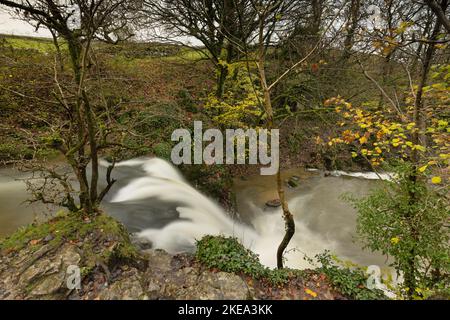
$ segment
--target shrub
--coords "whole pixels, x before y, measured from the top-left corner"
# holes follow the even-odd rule
[[[450,239],[448,226],[446,226],[449,216],[449,206],[447,198],[429,186],[419,176],[415,181],[410,178],[414,175],[414,167],[408,163],[396,167],[396,178],[392,182],[387,182],[380,188],[376,189],[368,196],[362,199],[347,197],[358,211],[357,230],[359,236],[365,245],[373,251],[379,251],[394,258],[392,265],[397,271],[404,274],[405,282],[404,287],[405,291],[410,298],[415,294],[421,295],[422,291],[431,289],[440,286],[449,277],[450,269]]]
[[[212,268],[227,272],[247,275],[255,279],[264,279],[273,284],[282,284],[287,282],[290,275],[293,275],[293,270],[286,269],[278,270],[272,270],[264,266],[260,263],[257,255],[244,247],[236,238],[217,236],[206,236],[197,242],[197,247],[196,258],[209,268]]]
[[[341,267],[337,261],[330,255],[329,251],[325,251],[325,252],[316,256],[316,258],[321,264],[320,271],[327,275],[327,276],[334,287],[345,295],[352,299],[363,300],[373,300],[386,299],[386,297],[381,290],[367,288],[367,277],[363,269],[358,267],[350,268]]]

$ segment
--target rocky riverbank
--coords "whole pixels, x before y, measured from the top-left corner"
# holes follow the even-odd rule
[[[297,272],[286,283],[275,284],[263,278],[257,279],[243,273],[223,272],[216,268],[208,267],[191,254],[171,255],[163,251],[150,249],[132,244],[126,232],[120,224],[105,215],[101,215],[95,218],[83,218],[73,214],[58,216],[47,223],[22,229],[0,243],[0,299],[81,299],[86,300],[137,299],[347,299],[332,287],[325,275],[314,271],[303,271],[300,277]],[[69,289],[73,275],[70,270],[75,266],[79,268],[81,281],[80,289]]]

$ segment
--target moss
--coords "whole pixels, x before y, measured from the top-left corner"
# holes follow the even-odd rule
[[[158,157],[166,160],[170,160],[171,152],[172,148],[171,144],[163,142],[161,143],[159,143],[153,146],[153,153]]]
[[[244,247],[236,238],[219,236],[206,236],[197,242],[197,248],[196,257],[199,262],[207,266],[208,268],[217,269],[221,271],[239,274],[243,274],[259,280],[264,280],[275,285],[286,284],[291,277],[301,276],[301,271],[289,269],[273,270],[266,267],[261,264],[257,255]]]
[[[32,252],[38,250],[42,245],[46,244],[44,240],[50,234],[53,238],[47,243],[52,247],[56,248],[66,242],[74,243],[78,244],[83,257],[81,263],[84,273],[89,273],[96,265],[101,264],[109,265],[125,261],[127,262],[139,260],[138,250],[132,245],[127,231],[121,224],[111,217],[104,214],[101,214],[91,219],[84,218],[80,213],[68,212],[59,212],[56,217],[43,224],[32,224],[19,230],[9,237],[0,242],[0,252],[7,253],[15,251],[19,251],[25,247]]]

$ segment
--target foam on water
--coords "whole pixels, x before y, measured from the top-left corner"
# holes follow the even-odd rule
[[[221,207],[188,184],[176,169],[164,160],[154,158],[142,162],[138,161],[131,163],[120,163],[119,166],[130,165],[139,166],[146,172],[146,176],[134,180],[117,192],[110,202],[131,202],[143,199],[153,198],[170,203],[181,203],[176,209],[181,218],[160,229],[145,229],[137,235],[149,239],[155,248],[163,249],[171,253],[176,253],[194,245],[196,240],[200,239],[206,234],[237,236],[247,247],[257,242],[258,236],[253,229],[230,218]]]
[[[137,235],[151,241],[154,247],[175,253],[193,249],[197,240],[208,234],[232,236],[236,237],[247,247],[259,255],[262,263],[270,267],[276,267],[276,254],[277,248],[284,234],[284,223],[280,207],[266,212],[263,207],[255,205],[249,198],[247,206],[252,213],[251,226],[233,220],[220,206],[188,184],[175,167],[161,159],[154,158],[150,159],[138,159],[117,163],[118,167],[134,167],[142,171],[143,175],[133,180],[118,190],[112,198],[110,202],[126,204],[149,199],[175,204],[180,217],[161,228],[144,229]],[[313,257],[327,249],[333,252],[339,252],[341,258],[350,260],[354,251],[348,241],[343,245],[342,240],[352,227],[346,219],[354,220],[350,207],[345,206],[335,199],[340,191],[332,189],[335,194],[324,205],[323,194],[332,192],[328,188],[334,183],[327,180],[317,182],[314,191],[299,194],[289,200],[289,206],[296,221],[296,232],[285,255],[287,266],[300,269],[312,267],[303,257]],[[339,187],[340,181],[345,187],[352,183],[344,180],[334,181]],[[371,175],[363,174],[355,176],[367,179],[375,178]],[[330,213],[334,220],[330,221]]]

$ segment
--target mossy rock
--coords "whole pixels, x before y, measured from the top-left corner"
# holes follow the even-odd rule
[[[100,214],[91,218],[85,217],[79,212],[66,212],[60,211],[56,217],[45,223],[39,224],[32,224],[22,228],[7,238],[0,241],[0,253],[7,254],[25,249],[34,252],[47,245],[53,248],[56,248],[67,242],[77,245],[84,254],[84,268],[89,268],[101,261],[109,264],[111,259],[132,260],[139,256],[137,249],[132,245],[127,231],[124,226],[108,215]],[[109,245],[106,250],[102,250],[103,245]]]
[[[74,266],[79,268],[81,280],[91,282],[100,274],[104,274],[108,279],[124,268],[146,269],[147,261],[130,241],[128,232],[121,224],[111,217],[104,214],[88,217],[79,212],[60,212],[56,217],[43,224],[33,224],[23,228],[0,242],[0,278],[5,289],[3,293],[15,298],[64,299],[72,291],[65,285],[69,275],[68,268]],[[0,291],[0,299],[5,298]]]

